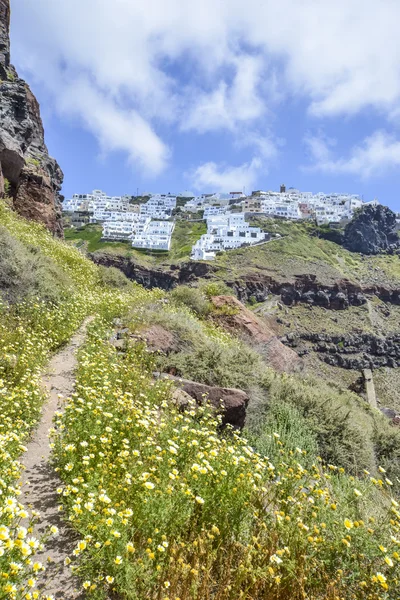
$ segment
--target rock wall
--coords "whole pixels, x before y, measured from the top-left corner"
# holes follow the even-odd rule
[[[353,370],[374,369],[384,367],[400,367],[400,334],[395,334],[384,337],[366,333],[347,335],[333,335],[317,333],[290,333],[280,340],[286,345],[295,349],[301,356],[311,351],[316,352],[323,361],[330,365]]]
[[[362,287],[346,279],[337,282],[333,285],[329,286],[320,283],[315,276],[306,274],[295,277],[293,281],[282,281],[261,273],[251,273],[237,281],[226,278],[225,282],[240,301],[247,302],[253,298],[258,302],[263,302],[271,295],[279,295],[283,303],[289,307],[301,303],[319,306],[334,310],[343,310],[351,306],[361,306],[367,302],[367,296],[375,295],[385,302],[400,305],[400,289],[376,285]],[[129,278],[149,289],[157,287],[168,291],[181,284],[194,284],[199,278],[213,280],[215,267],[209,263],[190,261],[176,265],[171,265],[167,268],[156,268],[144,267],[134,263],[132,259],[118,255],[97,252],[89,255],[92,260],[97,264],[119,268]]]
[[[15,210],[27,218],[41,222],[56,235],[63,236],[60,191],[63,179],[63,173],[55,160],[50,157],[44,141],[44,131],[38,102],[27,84],[20,78],[10,62],[10,40],[9,35],[10,13],[10,0],[0,0],[0,195],[6,194],[11,196]]]
[[[169,291],[178,285],[183,284],[193,283],[200,278],[206,278],[210,276],[212,272],[212,267],[206,263],[201,262],[189,261],[180,265],[170,265],[168,269],[145,267],[134,263],[131,258],[105,253],[98,252],[88,255],[96,264],[108,267],[115,267],[121,270],[129,279],[133,280],[142,285],[147,289],[158,288]]]

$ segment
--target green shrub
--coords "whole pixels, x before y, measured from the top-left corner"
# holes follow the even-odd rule
[[[106,267],[101,265],[99,268],[99,272],[101,283],[106,286],[114,288],[126,288],[132,285],[132,283],[126,276],[122,271],[117,268],[113,267]]]
[[[0,226],[0,296],[7,302],[12,303],[33,297],[38,297],[43,300],[58,303],[66,294],[72,283],[63,270],[55,264],[53,260],[43,255],[34,247],[26,246],[16,239],[4,228]]]
[[[200,289],[187,286],[180,286],[171,291],[171,296],[176,303],[181,305],[183,304],[192,310],[199,316],[203,317],[208,315],[211,311],[211,305],[207,298]]]
[[[4,194],[7,198],[10,194],[11,190],[11,186],[10,181],[6,178],[4,178]]]
[[[187,349],[160,359],[166,371],[174,367],[180,376],[209,385],[238,388],[247,390],[256,383],[262,369],[262,365],[258,355],[249,348],[240,343],[228,345],[222,344],[217,340],[199,339],[192,349]]]
[[[37,167],[41,166],[40,165],[40,161],[37,159],[32,157],[28,157],[26,160],[26,163],[29,164],[33,165]]]
[[[396,489],[400,489],[400,432],[399,428],[392,426],[387,422],[385,417],[380,418],[382,419],[377,420],[373,438],[377,460],[382,467],[386,470],[388,477],[392,480],[396,487]]]
[[[261,383],[267,391],[268,403],[271,408],[284,404],[293,406],[305,421],[309,430],[317,441],[319,455],[328,463],[339,465],[354,474],[360,474],[364,468],[374,472],[377,468],[377,463],[372,436],[373,432],[373,420],[372,416],[363,405],[361,399],[349,392],[343,392],[323,381],[312,378],[304,378],[282,374],[273,376],[266,375]],[[255,415],[254,422],[258,421]]]
[[[258,409],[254,409],[254,402],[251,402],[247,415],[245,435],[248,434],[249,440],[253,447],[260,453],[273,459],[277,458],[277,446],[274,434],[280,436],[280,440],[288,451],[297,452],[300,448],[302,452],[301,462],[307,467],[313,463],[318,453],[318,446],[316,436],[311,430],[307,421],[296,407],[283,401],[270,407],[264,402]]]
[[[200,283],[199,288],[209,299],[214,296],[225,295],[233,295],[233,290],[222,281],[216,281],[214,282],[210,282]]]

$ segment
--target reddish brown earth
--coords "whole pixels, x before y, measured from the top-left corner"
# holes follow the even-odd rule
[[[280,372],[293,372],[302,369],[302,361],[298,355],[292,350],[284,345],[277,337],[274,331],[269,327],[267,323],[262,321],[233,296],[216,296],[211,299],[217,311],[215,318],[219,324],[236,334],[241,335],[251,342],[252,345],[256,344],[261,352],[268,365]]]

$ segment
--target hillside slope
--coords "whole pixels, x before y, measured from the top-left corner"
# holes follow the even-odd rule
[[[303,374],[279,374],[270,369],[259,347],[222,329],[224,310],[212,307],[207,298],[216,292],[215,283],[202,291],[180,288],[169,294],[160,290],[149,291],[129,282],[117,272],[101,269],[65,243],[53,239],[40,225],[31,225],[0,204],[0,223],[4,249],[11,243],[18,253],[16,266],[0,289],[4,301],[0,315],[1,357],[0,486],[0,511],[8,523],[0,526],[0,570],[0,597],[26,598],[40,582],[40,571],[33,559],[36,545],[20,525],[27,510],[18,503],[19,454],[38,417],[43,396],[39,386],[40,373],[50,353],[70,338],[87,315],[92,315],[87,342],[79,353],[76,390],[57,417],[54,434],[53,462],[64,484],[59,491],[65,514],[80,538],[70,559],[84,590],[99,599],[114,596],[134,600],[166,598],[232,600],[332,599],[336,597],[397,599],[400,516],[397,499],[400,443],[397,433],[378,412],[369,408],[357,395]],[[186,399],[186,408],[177,403],[174,382],[153,374],[173,367],[179,375],[215,386],[241,386],[250,397],[245,434],[221,429],[221,417],[211,407]],[[156,324],[170,334],[171,349],[152,351],[144,332]],[[47,274],[50,289],[56,272],[60,275],[60,285],[53,297],[26,272],[24,261],[36,258],[38,280]],[[29,287],[22,284],[26,275],[32,278]],[[11,260],[16,253],[2,253]]]
[[[258,315],[266,319],[283,339],[303,354],[309,372],[319,374],[329,380],[338,381],[345,387],[353,385],[360,375],[361,368],[375,369],[375,378],[380,406],[396,410],[400,409],[400,346],[395,338],[400,332],[398,324],[400,313],[400,260],[397,254],[364,255],[348,251],[340,245],[321,237],[318,228],[309,224],[287,222],[269,219],[257,219],[256,224],[273,233],[279,233],[282,237],[263,245],[239,249],[221,254],[212,262],[195,262],[182,258],[178,261],[164,253],[163,257],[137,256],[128,250],[122,254],[110,244],[89,254],[96,264],[118,267],[127,276],[148,288],[159,287],[168,291],[179,285],[202,286],[204,282],[224,283],[239,299],[255,307]],[[322,347],[322,343],[329,343],[333,359]]]

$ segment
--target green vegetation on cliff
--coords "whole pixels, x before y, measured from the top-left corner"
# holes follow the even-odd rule
[[[286,222],[269,219],[259,219],[255,224],[272,233],[278,233],[283,237],[266,244],[230,251],[219,255],[214,263],[217,267],[219,276],[228,279],[236,279],[255,272],[273,276],[278,280],[291,281],[296,275],[313,274],[321,284],[331,284],[344,278],[362,285],[378,284],[391,286],[396,285],[400,286],[400,261],[398,256],[392,255],[365,256],[345,250],[342,246],[317,236],[314,226],[303,223]]]

